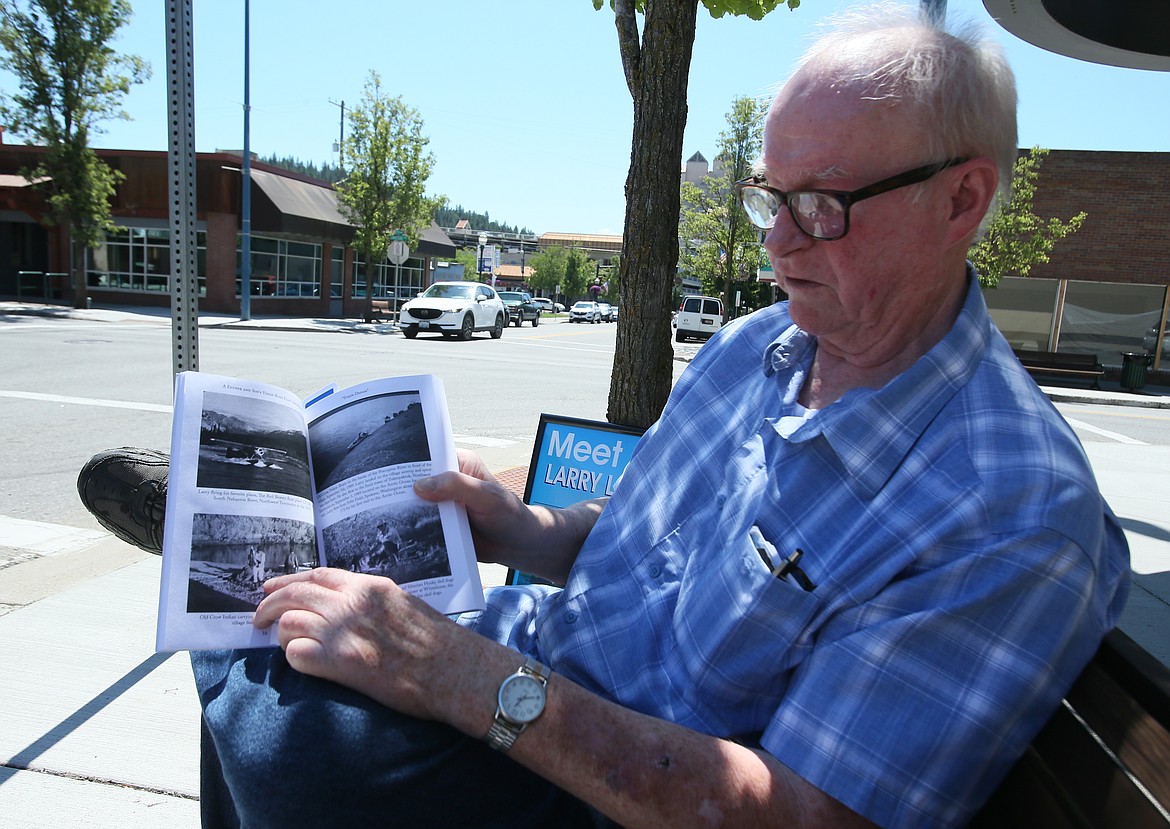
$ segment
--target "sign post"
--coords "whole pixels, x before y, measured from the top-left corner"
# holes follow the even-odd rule
[[[400,287],[400,267],[409,257],[411,252],[408,243],[408,239],[400,230],[396,230],[391,236],[391,240],[387,249],[387,259],[395,265],[395,280],[393,297],[387,302],[391,313],[396,313]]]

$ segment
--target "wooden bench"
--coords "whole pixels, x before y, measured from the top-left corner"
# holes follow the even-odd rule
[[[369,323],[374,323],[382,321],[392,321],[395,317],[397,313],[391,311],[389,300],[383,299],[372,299],[365,312],[364,322]]]
[[[1099,388],[1098,382],[1104,374],[1104,369],[1093,354],[1041,351],[1022,349],[1013,349],[1016,356],[1033,377],[1040,376],[1053,376],[1078,377],[1092,380],[1092,388]]]
[[[1170,670],[1118,629],[1109,634],[1064,701],[970,826],[974,829],[1089,829],[1094,826],[1139,829],[1170,826]]]

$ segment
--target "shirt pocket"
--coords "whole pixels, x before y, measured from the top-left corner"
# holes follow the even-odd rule
[[[811,649],[814,637],[809,625],[822,608],[816,593],[805,591],[790,578],[785,581],[773,575],[745,534],[719,553],[715,561],[688,573],[677,604],[674,621],[677,661],[695,705],[705,710],[703,717],[742,730],[751,730],[740,720],[746,711],[761,727],[784,696],[791,673]]]

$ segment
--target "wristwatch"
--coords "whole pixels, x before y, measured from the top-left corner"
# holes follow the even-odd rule
[[[550,673],[549,668],[528,657],[524,664],[514,673],[505,678],[501,684],[497,696],[497,709],[494,720],[485,738],[490,747],[500,751],[507,751],[522,731],[543,713],[546,701],[546,688]]]

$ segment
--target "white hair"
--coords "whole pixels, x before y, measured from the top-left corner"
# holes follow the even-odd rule
[[[1000,48],[982,28],[967,22],[948,34],[932,22],[924,10],[885,2],[851,9],[829,20],[827,29],[800,60],[796,72],[811,73],[821,80],[857,88],[864,99],[888,100],[909,108],[916,127],[921,130],[929,161],[941,161],[952,158],[986,156],[994,160],[999,171],[999,195],[1005,202],[1009,196],[1013,169],[1017,154],[1016,93],[1014,76]]]

